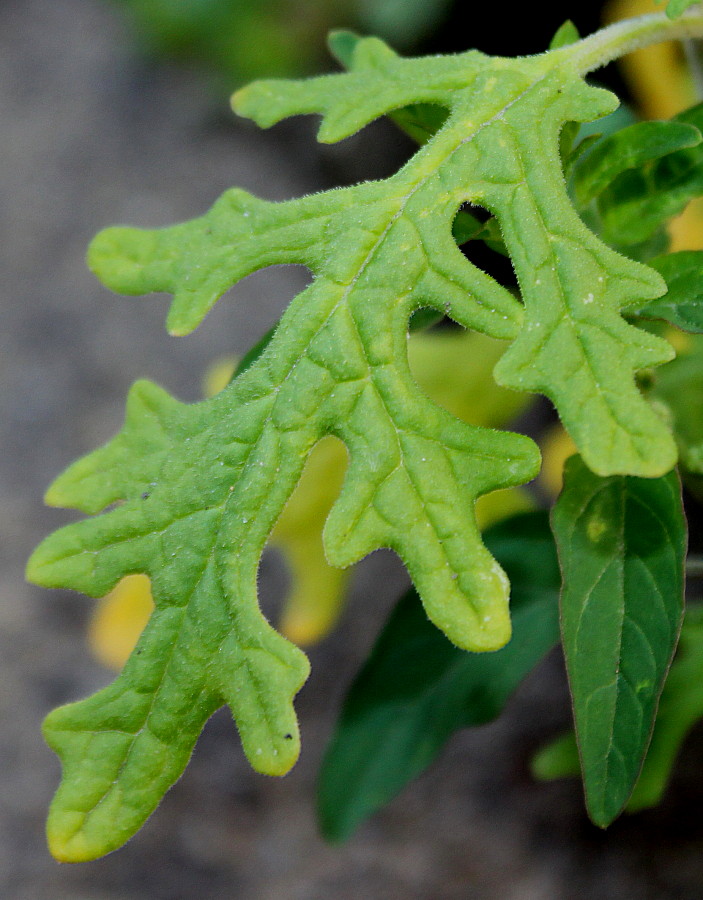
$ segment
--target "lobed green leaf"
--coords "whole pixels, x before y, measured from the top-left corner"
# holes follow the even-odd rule
[[[452,57],[401,59],[378,39],[345,40],[351,72],[298,82],[262,81],[235,94],[235,108],[265,126],[296,113],[322,113],[321,141],[340,140],[380,115],[410,106],[437,105],[449,111],[445,122],[392,178],[274,204],[234,188],[193,222],[155,231],[114,227],[97,236],[89,251],[89,265],[108,286],[127,295],[163,290],[174,294],[167,325],[174,335],[193,331],[221,295],[250,273],[273,264],[299,263],[312,270],[313,282],[292,302],[268,344],[223,392],[203,403],[183,405],[150,383],[137,384],[129,397],[125,427],[109,444],[73,465],[50,489],[46,500],[101,516],[67,526],[41,544],[27,566],[31,581],[100,596],[126,574],[143,572],[151,577],[156,610],[122,676],[95,697],[58,709],[46,720],[46,738],[63,759],[64,776],[48,823],[52,850],[61,859],[88,859],[119,846],[143,822],[182,770],[205,718],[223,703],[231,707],[247,754],[256,770],[284,773],[298,756],[298,739],[292,701],[308,672],[302,653],[273,631],[258,609],[256,575],[261,552],[316,443],[329,433],[343,440],[350,456],[347,475],[324,528],[325,553],[332,564],[345,567],[378,547],[392,547],[404,560],[430,619],[461,649],[494,650],[509,640],[508,581],[480,538],[473,509],[478,496],[531,480],[540,465],[537,448],[521,435],[466,425],[428,400],[414,382],[407,361],[407,325],[417,310],[430,308],[473,330],[513,342],[494,370],[503,387],[543,392],[553,400],[588,464],[601,475],[662,476],[675,462],[676,446],[666,426],[638,391],[636,372],[672,358],[668,343],[626,322],[621,312],[662,295],[666,285],[655,271],[619,255],[588,231],[568,199],[562,175],[558,139],[565,123],[596,118],[613,109],[616,98],[582,80],[577,43],[534,57],[506,60],[472,51]],[[462,256],[451,234],[457,212],[464,204],[480,205],[494,214],[520,283],[522,302]]]
[[[650,739],[659,697],[675,649],[683,613],[683,566],[686,549],[686,530],[678,478],[674,472],[655,480],[615,476],[603,480],[589,471],[577,455],[566,463],[564,490],[554,508],[552,521],[562,569],[561,626],[588,810],[593,821],[604,828],[620,813],[634,788]]]

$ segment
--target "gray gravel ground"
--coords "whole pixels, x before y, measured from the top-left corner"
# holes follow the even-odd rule
[[[93,692],[111,678],[87,654],[82,640],[91,603],[73,594],[42,591],[23,584],[23,561],[40,538],[70,517],[41,505],[44,487],[68,462],[110,437],[120,425],[125,393],[136,376],[151,377],[185,400],[198,397],[201,373],[213,358],[232,349],[241,353],[278,317],[285,301],[305,282],[299,270],[281,269],[251,277],[191,337],[175,341],[163,332],[166,299],[134,300],[112,296],[97,284],[83,266],[84,247],[99,227],[118,222],[160,226],[198,214],[232,183],[276,200],[323,186],[325,173],[357,158],[374,173],[371,136],[320,157],[308,125],[296,123],[266,133],[232,122],[226,108],[186,73],[148,67],[131,55],[118,17],[98,0],[6,0],[0,7],[0,181],[2,328],[2,430],[0,643],[2,647],[0,765],[0,896],[9,900],[222,900],[308,900],[367,897],[376,900],[562,900],[694,900],[703,896],[703,824],[700,816],[702,729],[689,740],[667,802],[658,810],[624,819],[603,835],[586,822],[577,784],[534,785],[526,771],[531,752],[566,722],[567,701],[560,661],[554,656],[523,686],[499,722],[453,740],[437,765],[341,848],[325,846],[316,833],[313,805],[314,775],[345,686],[362,659],[405,578],[398,563],[379,553],[364,563],[356,580],[350,609],[338,634],[312,652],[313,676],[299,697],[304,746],[301,762],[285,780],[266,779],[249,771],[228,716],[220,712],[208,725],[186,774],[138,836],[124,849],[90,865],[59,866],[44,849],[43,818],[58,777],[58,763],[39,738],[40,719],[53,706]],[[263,591],[279,592],[283,575],[275,559],[263,565]]]

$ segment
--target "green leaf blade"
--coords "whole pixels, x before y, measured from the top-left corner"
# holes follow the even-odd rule
[[[703,610],[697,606],[689,606],[686,611],[676,652],[662,692],[650,745],[638,780],[626,807],[627,812],[634,812],[654,806],[661,801],[672,773],[679,750],[692,726],[703,717]],[[575,735],[571,732],[561,736],[541,749],[532,761],[532,770],[535,777],[544,780],[576,776],[581,772]]]
[[[600,194],[622,173],[630,169],[641,168],[646,163],[682,149],[694,147],[701,143],[701,136],[696,126],[683,122],[636,122],[599,141],[575,163],[572,173],[575,196],[580,206],[585,206]]]
[[[635,811],[656,805],[662,798],[672,772],[676,758],[686,736],[694,724],[703,717],[703,612],[700,608],[688,606],[684,620],[678,648],[662,694],[652,739],[641,774],[627,807],[628,811]]]
[[[601,235],[610,245],[628,248],[650,241],[670,218],[680,213],[690,201],[703,194],[703,145],[699,143],[671,152],[642,165],[622,171],[598,197],[597,202]],[[695,128],[700,132],[703,127],[703,103],[678,114],[668,125],[669,130],[683,125]],[[642,148],[639,153],[646,156],[646,151]]]
[[[683,562],[687,544],[678,479],[674,473],[655,480],[614,477],[605,480],[591,473],[576,456],[567,465],[564,490],[553,512],[553,524],[565,581],[561,602],[562,632],[589,814],[596,824],[606,827],[624,807],[636,782],[651,735],[658,700],[677,641],[683,612]]]
[[[690,250],[672,253],[650,260],[649,265],[659,272],[666,281],[668,289],[664,296],[648,303],[636,311],[640,316],[664,319],[682,330],[694,333],[703,333],[703,251]]]
[[[200,404],[182,405],[152,385],[139,384],[130,398],[125,428],[111,443],[75,464],[48,492],[50,503],[79,507],[96,518],[67,527],[43,542],[29,562],[28,577],[40,584],[73,588],[98,597],[126,574],[146,573],[152,580],[156,610],[142,640],[156,647],[173,608],[186,617],[208,651],[194,659],[180,646],[174,659],[207,694],[206,707],[230,704],[251,763],[262,772],[284,772],[298,754],[292,700],[308,673],[305,657],[271,629],[258,608],[256,573],[261,553],[316,443],[329,433],[344,441],[350,457],[347,475],[323,531],[329,562],[346,567],[380,546],[397,551],[410,573],[428,616],[459,648],[493,651],[510,639],[507,578],[479,536],[474,509],[478,496],[529,481],[539,469],[539,451],[528,437],[464,424],[428,400],[411,376],[407,356],[408,322],[417,310],[430,308],[471,330],[514,342],[494,370],[500,384],[550,396],[590,465],[602,474],[661,475],[672,467],[676,453],[673,438],[637,390],[635,372],[671,358],[669,344],[626,323],[621,311],[661,295],[665,287],[658,273],[614,253],[585,228],[566,195],[559,158],[559,136],[565,123],[590,119],[613,109],[613,95],[586,85],[578,70],[578,43],[530,59],[493,59],[476,52],[404,61],[375,38],[346,42],[351,72],[298,82],[257,83],[236,95],[235,107],[264,126],[296,113],[322,113],[321,140],[338,141],[383,113],[435,103],[450,114],[408,163],[392,178],[273,204],[238,190],[227,191],[206,215],[189,223],[152,232],[121,228],[99,234],[89,250],[89,265],[112,289],[129,294],[160,290],[174,294],[167,325],[174,335],[192,332],[222,294],[248,274],[273,264],[296,263],[309,267],[314,280],[290,305],[265,350],[221,394]],[[457,247],[451,232],[459,208],[473,202],[494,213],[517,273],[523,302],[467,260]],[[63,756],[67,783],[56,802],[64,812],[90,743],[51,738]],[[124,755],[123,738],[107,714],[93,716],[100,742],[113,733],[115,760]],[[82,706],[49,721],[51,734],[81,732]],[[130,664],[125,674],[130,691],[150,693],[150,669]],[[136,821],[126,813],[128,798],[111,831],[124,837]],[[176,769],[137,804],[143,818]],[[81,839],[67,826],[66,840],[78,846]]]
[[[557,605],[559,574],[555,550],[545,513],[528,513],[495,526],[484,535],[485,543],[511,578],[514,639],[496,654],[466,654],[451,645],[424,617],[414,591],[402,598],[384,629],[370,657],[351,688],[321,770],[318,797],[320,821],[324,835],[333,841],[345,840],[360,823],[388,801],[431,762],[455,729],[480,725],[496,717],[518,684],[556,641],[558,636]]]

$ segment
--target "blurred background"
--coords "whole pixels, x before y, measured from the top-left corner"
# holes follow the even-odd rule
[[[228,93],[257,76],[307,74],[332,68],[323,43],[329,27],[348,27],[379,34],[403,52],[461,51],[473,46],[490,53],[527,54],[544,50],[563,17],[530,4],[486,4],[473,22],[462,3],[446,0],[5,0],[0,6],[0,154],[2,406],[0,677],[0,896],[16,900],[210,900],[307,900],[367,897],[377,900],[554,900],[568,896],[589,900],[691,900],[703,896],[702,727],[690,735],[663,806],[618,820],[605,835],[588,823],[576,781],[536,784],[528,772],[532,753],[568,723],[569,703],[560,658],[553,653],[527,681],[496,723],[456,736],[435,765],[342,847],[327,847],[316,833],[314,779],[345,690],[407,579],[397,559],[379,551],[357,568],[338,630],[310,650],[314,673],[297,700],[303,735],[302,760],[286,779],[268,779],[249,770],[228,713],[221,711],[209,722],[185,775],[131,844],[101,861],[64,867],[50,859],[44,843],[43,819],[59,775],[58,762],[40,739],[40,722],[49,708],[94,692],[114,676],[90,656],[85,639],[93,602],[70,593],[48,592],[23,584],[23,564],[37,541],[72,515],[42,507],[41,496],[51,480],[69,462],[111,437],[121,425],[125,394],[136,377],[151,378],[185,401],[200,398],[204,373],[222,354],[244,353],[276,320],[307,277],[298,268],[279,268],[252,276],[188,338],[169,339],[163,327],[168,298],[130,299],[110,295],[84,268],[85,246],[97,230],[109,224],[164,225],[199,215],[231,184],[275,200],[393,172],[412,150],[409,141],[384,122],[337,146],[316,145],[314,121],[295,120],[263,133],[229,113]],[[655,102],[680,102],[673,80],[658,101],[634,96],[619,71],[604,71],[598,78],[650,115],[664,115]],[[261,567],[261,593],[276,598],[285,590],[286,572],[279,558],[269,554]],[[583,34],[602,21],[602,4],[577,0],[567,10]]]

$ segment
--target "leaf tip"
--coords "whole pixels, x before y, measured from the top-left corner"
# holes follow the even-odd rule
[[[42,587],[56,587],[55,566],[57,558],[54,535],[50,535],[36,547],[26,563],[25,576],[27,582]]]
[[[147,293],[154,289],[148,279],[146,270],[149,262],[153,260],[156,252],[157,236],[153,231],[121,226],[105,229],[97,234],[89,245],[86,257],[86,262],[89,269],[105,286],[117,293],[126,294],[140,294]]]
[[[343,67],[347,69],[351,67],[355,49],[361,39],[361,37],[353,31],[345,29],[338,29],[330,32],[328,36],[328,46],[330,51],[333,56]]]
[[[64,813],[60,816],[50,817],[47,826],[46,832],[48,849],[54,859],[61,863],[79,863],[93,861],[109,852],[107,848],[93,847],[86,839],[79,827],[77,831],[73,818],[78,817],[82,818],[81,813],[68,814]]]
[[[38,558],[39,546],[29,558],[26,564],[25,571],[25,580],[31,584],[42,585],[41,574],[42,567],[41,562]]]
[[[246,112],[242,111],[246,108],[247,98],[247,92],[250,86],[248,85],[233,93],[230,99],[230,104],[232,109],[237,115],[246,116]]]
[[[263,80],[253,82],[241,88],[233,94],[230,100],[231,107],[238,116],[250,119],[262,128],[268,128],[280,120],[283,115],[279,107],[281,98],[281,86],[288,84],[284,79],[280,79],[277,86],[278,91],[274,91],[274,86],[272,82]]]
[[[206,315],[218,300],[217,292],[203,292],[196,298],[189,292],[182,291],[175,294],[166,319],[166,330],[170,337],[184,337],[192,333],[201,323]]]

